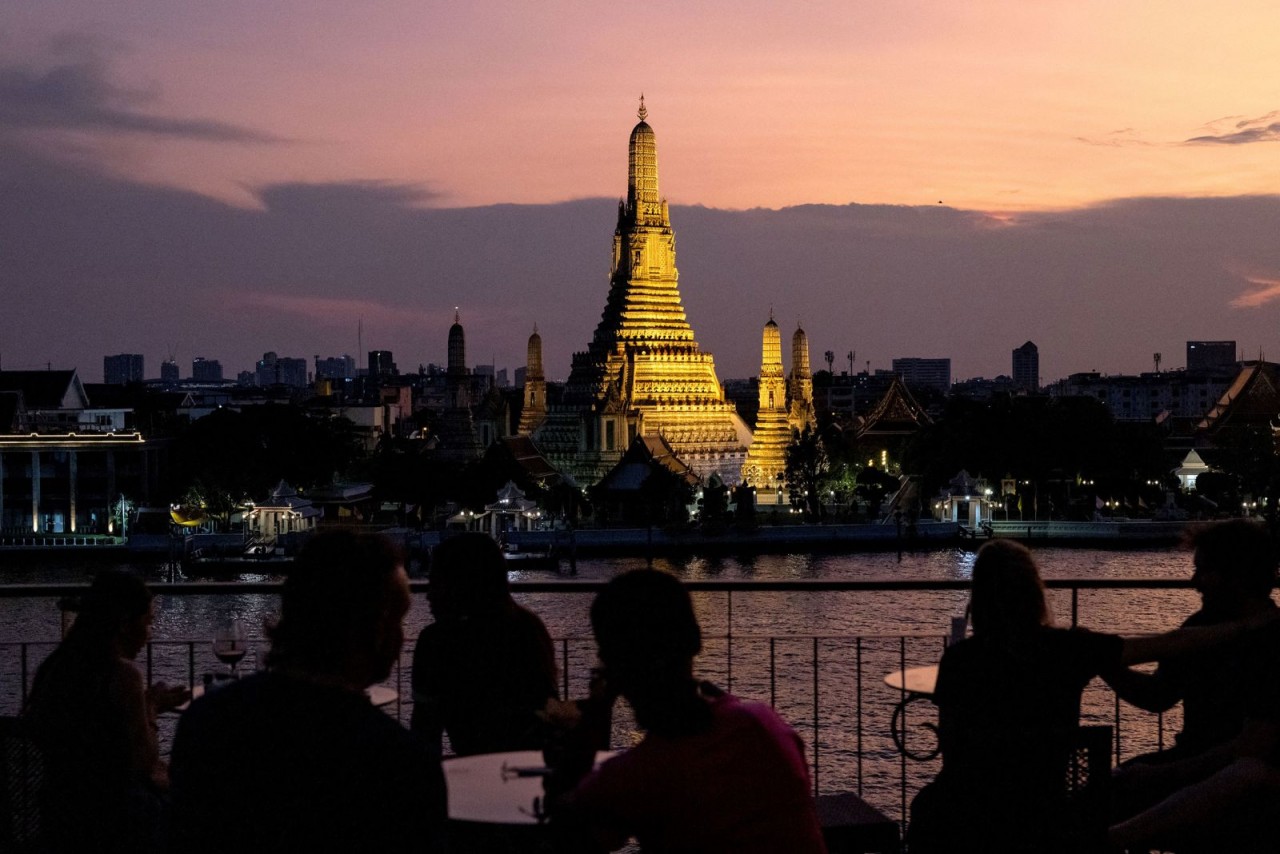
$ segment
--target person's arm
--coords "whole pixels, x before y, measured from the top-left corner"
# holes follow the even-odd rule
[[[440,699],[436,688],[437,680],[432,663],[434,646],[426,630],[420,635],[415,646],[411,676],[411,684],[414,703],[410,724],[410,728],[425,746],[438,758],[443,754],[443,717]]]
[[[1121,666],[1111,670],[1102,672],[1100,676],[1115,692],[1122,699],[1130,704],[1149,712],[1156,713],[1167,711],[1183,698],[1180,686],[1159,671],[1148,673]]]
[[[1128,665],[1174,656],[1233,640],[1247,633],[1275,623],[1280,615],[1280,609],[1274,609],[1259,615],[1212,625],[1182,628],[1158,635],[1124,637],[1120,663]]]
[[[108,696],[119,711],[124,724],[130,762],[134,771],[160,789],[168,789],[168,768],[160,757],[156,723],[141,674],[131,663],[120,661],[108,685]]]

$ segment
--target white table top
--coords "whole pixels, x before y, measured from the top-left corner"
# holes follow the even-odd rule
[[[884,681],[889,687],[909,693],[930,696],[934,693],[938,672],[938,665],[931,665],[908,668],[890,673],[884,677]]]
[[[448,816],[452,820],[510,825],[534,825],[538,823],[534,801],[544,795],[543,782],[546,766],[541,751],[515,751],[448,758],[442,762],[448,793]],[[615,755],[611,752],[599,752],[597,756],[597,764]]]

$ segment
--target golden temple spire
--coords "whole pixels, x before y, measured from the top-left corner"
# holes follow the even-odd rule
[[[661,216],[656,145],[656,139],[652,129],[645,120],[647,113],[642,94],[638,114],[640,121],[632,131],[629,148],[628,203],[630,210],[639,214],[642,222]]]

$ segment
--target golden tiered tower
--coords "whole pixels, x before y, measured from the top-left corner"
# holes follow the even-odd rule
[[[789,425],[779,328],[771,315],[763,330],[762,357],[759,379],[759,407],[752,440],[742,472],[743,480],[755,487],[761,499],[770,491],[781,487],[786,467],[786,450],[791,440],[791,429]]]
[[[813,400],[813,384],[807,336],[803,329],[798,325],[792,339],[792,368],[788,383],[789,412],[788,421],[792,430],[796,432],[803,432],[805,428],[816,429],[816,417]]]
[[[535,439],[552,463],[582,483],[594,483],[610,470],[636,435],[660,434],[682,460],[703,478],[718,472],[726,484],[736,484],[752,433],[726,399],[715,372],[713,356],[700,350],[679,298],[673,231],[666,201],[659,196],[656,140],[641,97],[639,121],[630,135],[628,193],[620,205],[614,240],[610,288],[602,318],[586,351],[574,355],[562,405],[553,407]]]
[[[526,369],[523,396],[524,400],[517,432],[520,435],[531,435],[542,423],[546,417],[546,386],[542,363],[542,349],[540,336],[535,325],[533,332],[528,340]]]

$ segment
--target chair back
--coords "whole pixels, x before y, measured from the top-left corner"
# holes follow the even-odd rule
[[[38,746],[25,734],[22,719],[10,716],[0,716],[0,851],[33,852],[41,850],[43,835],[40,804],[45,776],[44,764]]]
[[[1104,840],[1108,821],[1108,804],[1110,784],[1113,728],[1106,725],[1086,725],[1078,728],[1072,751],[1068,759],[1065,783],[1069,815],[1075,851],[1089,851],[1106,850],[1098,847]]]

